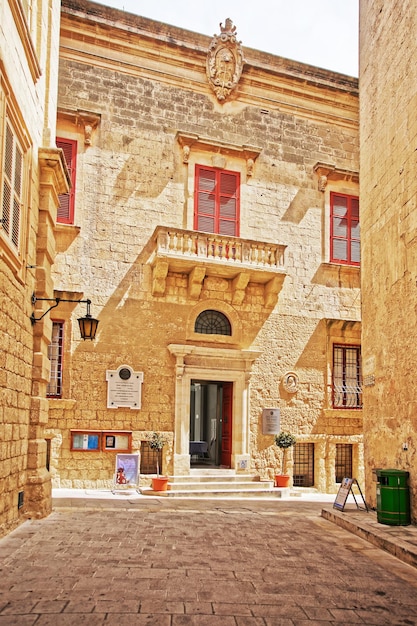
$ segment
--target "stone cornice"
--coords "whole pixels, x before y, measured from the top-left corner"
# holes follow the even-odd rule
[[[55,192],[57,195],[68,192],[70,188],[70,178],[63,156],[62,150],[57,148],[40,148],[38,154],[41,177],[41,182],[50,179],[49,173],[53,173],[53,177]]]
[[[359,184],[359,172],[336,167],[336,165],[318,162],[314,165],[313,170],[317,175],[319,180],[318,185],[319,191],[324,191],[328,181],[350,181]]]
[[[338,331],[345,331],[347,328],[351,331],[355,330],[360,331],[361,327],[361,320],[334,319],[336,318],[325,318],[325,322],[328,329],[333,331],[337,330]]]
[[[92,131],[96,129],[99,125],[101,120],[101,114],[89,111],[85,111],[78,109],[65,109],[59,106],[57,113],[59,119],[70,121],[73,124],[82,127],[84,131],[84,141],[85,145],[90,145],[91,141]]]
[[[61,46],[60,55],[63,60],[70,60],[149,79],[153,79],[180,88],[204,94],[225,111],[236,110],[236,104],[258,106],[263,109],[294,113],[303,118],[335,123],[356,130],[358,126],[358,80],[353,78],[265,53],[244,48],[246,62],[238,85],[233,95],[233,101],[219,104],[212,92],[206,76],[206,60],[211,38],[83,0],[62,0]]]
[[[183,162],[188,163],[190,152],[193,149],[207,151],[213,154],[230,155],[238,156],[246,161],[246,168],[247,176],[251,176],[253,172],[253,166],[255,162],[262,150],[261,148],[245,144],[236,144],[229,142],[221,141],[211,138],[203,137],[196,134],[177,131],[176,138],[183,151]]]
[[[218,347],[204,347],[199,345],[169,344],[168,349],[171,354],[177,358],[177,367],[185,367],[194,365],[194,357],[204,358],[205,366],[209,369],[212,365],[212,360],[216,365],[219,359],[223,359],[228,365],[231,370],[239,370],[243,367],[246,371],[250,371],[254,361],[260,357],[262,353],[261,351]]]

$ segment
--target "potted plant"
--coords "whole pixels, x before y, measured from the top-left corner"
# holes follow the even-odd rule
[[[148,439],[149,447],[156,452],[157,476],[152,479],[152,489],[155,491],[166,491],[168,486],[168,476],[160,476],[159,469],[159,462],[160,454],[164,446],[167,442],[166,436],[159,432],[155,431],[149,435]]]
[[[290,475],[285,473],[286,465],[286,450],[296,444],[296,437],[288,431],[281,431],[279,434],[275,435],[275,443],[282,451],[282,457],[281,474],[275,476],[275,487],[288,487],[290,480]]]

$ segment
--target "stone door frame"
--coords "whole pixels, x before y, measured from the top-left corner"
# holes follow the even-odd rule
[[[171,344],[167,347],[176,360],[175,369],[175,415],[174,438],[174,475],[188,475],[190,471],[189,438],[190,399],[191,381],[196,379],[210,381],[233,382],[233,411],[231,468],[237,471],[249,471],[250,463],[249,443],[250,439],[249,421],[250,411],[250,378],[253,362],[262,354],[257,351],[222,348],[211,348],[192,345]]]

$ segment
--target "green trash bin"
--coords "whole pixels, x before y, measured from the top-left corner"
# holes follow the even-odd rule
[[[410,509],[410,496],[408,482],[409,472],[395,469],[376,469],[377,481],[377,522],[388,525],[409,525],[411,522]]]

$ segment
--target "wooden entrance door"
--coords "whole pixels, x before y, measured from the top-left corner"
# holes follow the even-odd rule
[[[221,465],[230,468],[231,464],[232,440],[232,409],[233,387],[233,383],[229,382],[225,382],[223,385],[222,412],[221,445]]]

